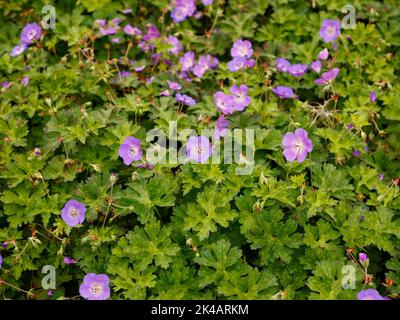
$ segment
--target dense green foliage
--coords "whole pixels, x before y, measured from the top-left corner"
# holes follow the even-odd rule
[[[30,46],[24,54],[11,58],[10,51],[18,43],[20,32],[27,23],[41,21],[44,0],[2,1],[0,12],[0,80],[12,83],[0,92],[0,243],[8,242],[0,250],[3,262],[0,272],[0,297],[18,299],[51,299],[79,297],[79,286],[86,273],[101,273],[110,276],[111,299],[355,299],[360,290],[370,287],[391,298],[400,294],[400,200],[397,176],[400,171],[400,10],[398,0],[372,1],[354,0],[357,22],[354,29],[342,29],[336,51],[317,34],[324,19],[343,19],[341,9],[348,1],[314,0],[215,0],[211,6],[197,5],[204,15],[175,24],[170,17],[171,8],[167,0],[120,1],[106,0],[56,1],[56,28],[44,30],[41,40]],[[152,170],[123,165],[117,149],[128,135],[141,139],[144,151],[151,144],[145,139],[147,130],[158,128],[168,132],[169,121],[177,121],[178,129],[212,129],[219,114],[213,103],[214,92],[241,83],[247,84],[252,102],[244,111],[229,116],[230,128],[255,128],[255,167],[251,175],[236,175],[237,164],[156,164]],[[169,46],[159,38],[154,40],[155,50],[171,61],[171,66],[163,60],[153,64],[149,53],[142,52],[133,38],[119,32],[121,43],[110,43],[110,37],[102,37],[95,25],[95,19],[112,19],[117,17],[145,31],[147,23],[155,24],[163,36],[176,35],[186,51],[217,56],[220,62],[218,68],[189,83],[179,79],[179,57],[168,53]],[[341,69],[333,87],[325,91],[313,82],[319,76],[310,72],[300,79],[275,71],[275,58],[283,57],[295,63],[311,63],[325,46],[332,55],[328,66]],[[312,152],[303,163],[287,162],[282,154],[281,137],[297,128],[306,128],[314,145]],[[251,40],[254,49],[255,67],[232,73],[227,68],[232,44],[239,38]],[[86,220],[79,227],[70,227],[61,219],[61,208],[72,198],[86,205]],[[173,96],[160,97],[167,80],[180,81],[184,92],[196,99],[197,104],[190,107],[179,105]],[[56,286],[51,297],[41,284],[44,264],[56,267]],[[270,90],[277,85],[286,85],[296,89],[299,99],[279,100]],[[342,267],[346,265],[356,266],[355,289],[342,288]],[[360,251],[370,256],[367,273],[357,261]],[[144,72],[134,72],[128,59],[136,60],[134,67],[146,65]],[[133,71],[130,77],[119,77],[120,68]],[[77,264],[64,264],[64,256],[77,260]],[[377,102],[370,102],[370,90],[376,91]],[[134,11],[130,16],[120,12],[128,6]],[[27,87],[20,82],[26,75],[30,79]],[[109,180],[112,173],[119,174],[115,182]],[[352,154],[356,149],[361,151],[359,158]],[[154,82],[145,81],[154,75]]]

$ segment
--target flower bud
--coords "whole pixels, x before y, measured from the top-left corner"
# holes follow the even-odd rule
[[[359,260],[361,264],[365,269],[368,268],[369,264],[369,258],[367,254],[365,253],[359,253]]]
[[[117,182],[118,178],[118,174],[116,173],[111,173],[109,179],[110,183],[113,185]]]

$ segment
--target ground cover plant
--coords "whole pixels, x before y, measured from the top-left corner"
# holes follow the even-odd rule
[[[0,2],[0,160],[0,299],[156,299],[398,299],[400,292],[400,177],[400,9],[398,1],[260,0],[168,0],[140,1],[90,0],[52,2],[20,0]]]

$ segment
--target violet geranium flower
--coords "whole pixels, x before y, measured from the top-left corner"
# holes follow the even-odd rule
[[[248,63],[248,60],[244,57],[235,57],[230,61],[228,62],[227,66],[229,70],[229,71],[234,72],[241,70],[247,67]]]
[[[321,61],[318,60],[314,61],[311,65],[311,69],[317,73],[319,73],[321,71],[322,65]]]
[[[251,98],[247,95],[248,91],[248,87],[243,84],[239,86],[235,85],[230,88],[231,97],[232,97],[233,106],[235,111],[243,111],[251,102]]]
[[[124,33],[131,36],[137,35],[141,35],[142,34],[141,30],[136,27],[134,27],[129,24],[127,24],[123,29]]]
[[[128,136],[120,146],[119,149],[118,153],[121,158],[122,158],[125,165],[129,165],[134,161],[140,160],[142,156],[141,141],[138,139],[131,136]]]
[[[231,49],[231,55],[233,58],[240,57],[249,58],[253,55],[253,51],[251,42],[247,40],[242,40],[240,39],[235,41]]]
[[[287,60],[283,58],[277,58],[275,62],[275,64],[277,71],[282,72],[288,72],[288,70],[291,65],[291,63]]]
[[[333,20],[327,19],[322,22],[322,24],[319,33],[323,40],[327,43],[334,41],[339,37],[340,33],[341,24],[339,20]]]
[[[75,200],[69,200],[65,205],[61,211],[61,216],[65,223],[70,226],[73,227],[77,225],[82,223],[85,219],[85,214],[86,210],[85,205]]]
[[[279,98],[284,99],[293,98],[297,98],[297,94],[296,96],[292,88],[285,86],[277,86],[272,89],[273,93],[277,95]]]
[[[3,260],[1,253],[0,256],[0,270],[2,268]]]
[[[288,73],[293,76],[295,77],[299,77],[304,75],[307,71],[308,67],[306,64],[293,64],[295,65],[291,65],[288,69]]]
[[[180,90],[182,88],[180,84],[179,83],[167,80],[168,85],[169,89],[176,91]]]
[[[214,103],[217,108],[218,109],[224,114],[232,114],[235,110],[232,96],[228,95],[221,91],[219,91],[214,94]]]
[[[309,153],[313,150],[313,146],[312,142],[308,137],[308,133],[304,129],[300,128],[296,129],[294,133],[290,132],[285,134],[282,140],[282,145],[284,148],[283,154],[287,161],[292,162],[296,160],[300,163],[304,161]]]
[[[100,274],[88,273],[83,279],[83,283],[80,285],[79,292],[82,297],[91,300],[106,300],[110,297],[109,278],[106,274]]]
[[[326,85],[332,83],[336,78],[340,71],[338,68],[333,68],[333,69],[327,72],[323,73],[322,74],[321,78],[318,79],[313,82],[319,85]]]
[[[327,48],[325,48],[319,52],[317,56],[318,59],[321,60],[327,60],[329,56],[329,52]]]
[[[182,67],[182,71],[189,71],[194,67],[195,63],[195,54],[196,53],[188,51],[190,52],[186,52],[179,60],[179,64],[180,63]]]
[[[377,290],[373,289],[368,289],[358,292],[357,296],[357,300],[385,300],[379,293]]]
[[[174,3],[175,5],[173,10],[171,13],[171,17],[176,24],[185,20],[189,17],[193,16],[196,10],[196,7],[195,0],[175,0]]]
[[[210,144],[209,139],[205,136],[191,136],[187,141],[186,147],[187,153],[186,151],[187,158],[188,160],[192,160],[199,163],[203,163],[207,161],[212,154],[212,148]]]
[[[27,45],[27,46],[31,44],[33,41],[38,40],[40,39],[42,30],[40,26],[36,23],[31,23],[33,24],[27,24],[23,29],[21,33],[20,38],[21,44]]]
[[[214,134],[214,138],[217,139],[226,135],[228,126],[229,124],[229,120],[226,119],[224,115],[221,115],[217,120],[215,124]]]
[[[63,260],[64,264],[75,264],[78,262],[74,259],[66,256]]]
[[[22,44],[15,46],[10,53],[10,56],[13,57],[17,56],[23,53],[28,47],[27,45],[22,43]]]
[[[184,104],[188,106],[192,106],[196,104],[197,103],[196,100],[189,96],[184,94],[177,93],[175,97],[176,97],[176,101],[180,103]]]
[[[174,36],[170,35],[169,34],[168,40],[168,44],[172,46],[171,48],[167,49],[167,52],[173,54],[173,55],[177,55],[183,48],[178,38]]]
[[[21,83],[23,86],[27,86],[29,83],[29,78],[30,77],[26,76],[22,78]]]
[[[373,89],[370,93],[369,97],[370,101],[371,102],[375,102],[377,98],[376,94],[374,90]]]

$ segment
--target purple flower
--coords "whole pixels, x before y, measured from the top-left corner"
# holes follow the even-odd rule
[[[365,253],[359,253],[359,260],[362,266],[366,269],[368,268],[369,264],[369,258],[367,254]]]
[[[282,72],[288,72],[288,70],[291,65],[291,63],[287,60],[283,58],[277,58],[275,62],[275,64],[277,71]]]
[[[132,9],[130,8],[126,8],[128,9],[121,10],[122,13],[126,15],[127,15],[131,13],[132,13]]]
[[[169,90],[165,90],[161,92],[160,95],[163,96],[170,96]]]
[[[119,43],[120,42],[120,38],[118,37],[114,37],[116,38],[112,38],[111,41],[113,43]]]
[[[244,57],[236,57],[229,61],[228,64],[228,68],[231,72],[235,72],[247,67],[247,64],[248,60]]]
[[[235,85],[230,88],[230,89],[233,105],[235,111],[243,111],[251,102],[251,98],[247,95],[248,91],[248,87],[243,84],[239,86]]]
[[[253,55],[253,51],[251,42],[247,40],[242,40],[240,39],[235,41],[231,49],[231,55],[233,58],[240,57],[249,58]]]
[[[216,69],[218,66],[219,62],[217,58],[212,56],[208,54],[204,57],[204,56],[200,57],[199,62],[199,63],[203,63],[207,65],[208,67],[212,69]],[[202,61],[202,57],[203,57],[204,61]]]
[[[146,66],[141,66],[139,67],[135,67],[134,70],[136,72],[140,72],[144,70]]]
[[[2,268],[3,260],[1,253],[0,256],[0,270]]]
[[[193,13],[194,15],[196,9],[195,0],[175,0],[175,5],[173,10],[171,13],[171,17],[175,23],[178,23],[183,21],[188,17],[193,16]]]
[[[70,226],[72,227],[82,223],[85,219],[85,214],[86,210],[85,205],[75,200],[69,200],[65,205],[61,211],[61,216],[65,223]]]
[[[169,89],[176,91],[180,90],[182,88],[180,84],[179,83],[167,80],[168,85]]]
[[[160,53],[153,53],[151,54],[151,58],[152,64],[157,64],[160,60],[162,56],[162,55],[161,51]]]
[[[31,24],[27,24],[22,31],[20,36],[21,44],[30,45],[33,41],[38,40],[40,39],[41,35],[41,28],[37,23],[33,23]]]
[[[136,167],[144,169],[151,170],[154,168],[154,165],[147,162],[143,163],[141,163],[137,165],[136,166]]]
[[[363,262],[369,259],[367,254],[365,253],[359,253],[359,261],[362,262]]]
[[[106,26],[108,27],[100,27],[100,32],[103,36],[112,35],[117,33],[117,29],[115,27],[111,26]]]
[[[120,73],[120,77],[126,77],[131,76],[132,73],[129,71],[121,71]]]
[[[293,64],[295,65],[291,65],[288,69],[288,73],[293,76],[295,77],[299,77],[304,75],[307,71],[308,67],[306,64]]]
[[[316,72],[319,73],[321,71],[322,65],[321,61],[318,60],[314,61],[311,65],[311,69]]]
[[[145,82],[147,83],[145,84],[149,84],[153,83],[154,79],[155,81],[155,76],[151,76],[150,78],[146,78]]]
[[[357,300],[385,300],[379,293],[377,290],[373,289],[368,289],[358,292],[357,296]]]
[[[135,27],[133,27],[129,24],[127,24],[123,29],[124,33],[131,36],[137,35],[141,35],[142,34],[141,30]]]
[[[204,6],[211,5],[213,4],[213,0],[201,0],[201,2]]]
[[[99,27],[105,27],[106,25],[106,20],[102,19],[96,19],[95,22]]]
[[[188,106],[192,106],[196,104],[196,101],[194,99],[187,95],[183,94],[177,93],[175,97],[178,102],[184,104]]]
[[[8,245],[9,244],[7,240],[6,242],[4,242],[0,245],[4,248],[6,248]]]
[[[166,51],[169,53],[176,55],[181,51],[183,50],[183,48],[180,42],[177,37],[170,35],[168,38],[168,43],[173,47],[171,48],[170,48]]]
[[[51,297],[53,296],[53,290],[49,290],[47,293],[48,296]]]
[[[350,124],[347,125],[347,129],[351,131],[354,127],[354,125],[350,123]]]
[[[339,20],[333,20],[327,19],[322,22],[322,25],[320,30],[319,33],[323,40],[328,43],[333,41],[337,39],[339,37],[340,33],[341,24]]]
[[[134,161],[140,160],[142,156],[141,141],[138,139],[131,136],[128,136],[120,146],[118,152],[119,156],[122,158],[125,165],[129,165]]]
[[[375,102],[377,98],[376,95],[375,91],[373,89],[370,93],[369,97],[370,101],[371,102]]]
[[[41,151],[40,148],[36,147],[35,147],[33,151],[34,155],[36,156],[40,156],[41,155]]]
[[[63,261],[64,261],[65,264],[75,264],[78,262],[74,259],[69,257],[64,257]]]
[[[383,173],[379,175],[379,181],[383,181],[385,175]]]
[[[7,89],[11,86],[11,83],[8,81],[3,81],[5,82],[1,82],[0,85],[2,88]]]
[[[23,86],[27,86],[29,83],[29,78],[30,77],[26,76],[22,78],[21,83]]]
[[[187,52],[179,59],[179,63],[180,63],[182,67],[182,71],[189,71],[194,67],[195,61],[195,53],[193,52]]]
[[[317,56],[318,59],[321,60],[327,60],[329,56],[329,52],[327,48],[325,48],[319,52]]]
[[[205,73],[208,69],[208,66],[206,65],[197,64],[193,69],[192,71],[195,76],[199,78],[202,78]]]
[[[191,136],[187,141],[186,147],[187,151],[187,159],[202,163],[206,162],[212,154],[212,148],[210,144],[209,139],[205,136]]]
[[[215,124],[214,137],[216,139],[220,138],[218,137],[223,137],[226,135],[228,126],[229,124],[229,120],[226,119],[224,115],[221,115],[217,120]]]
[[[318,79],[313,82],[319,85],[324,85],[329,84],[335,80],[340,71],[338,68],[333,68],[333,69],[327,72],[323,73],[322,74],[321,78]]]
[[[223,92],[219,91],[214,94],[214,103],[217,108],[218,109],[224,114],[230,114],[234,112],[235,111],[232,96],[226,94]]]
[[[306,158],[308,153],[309,153],[313,150],[313,146],[312,142],[308,137],[308,133],[304,129],[300,128],[296,129],[294,133],[290,132],[285,134],[282,140],[282,145],[284,148],[283,154],[287,161],[292,162],[297,159],[299,163],[303,162]]]
[[[120,18],[115,18],[111,20],[111,24],[115,26],[118,26],[120,24],[121,20]]]
[[[189,76],[187,72],[181,71],[183,72],[181,72],[178,74],[179,78],[185,80],[189,82],[193,81],[192,80]]]
[[[84,298],[91,300],[106,300],[110,297],[109,278],[107,275],[103,274],[98,275],[93,273],[89,273],[84,277],[83,282],[80,286],[79,291],[80,295]]]
[[[255,65],[255,61],[254,59],[250,59],[246,61],[245,67],[248,68],[253,68]]]
[[[149,41],[156,38],[160,37],[160,35],[159,31],[155,25],[151,24],[149,25],[148,26],[147,31],[145,35],[143,36],[143,40],[145,41]]]
[[[25,44],[22,44],[15,46],[10,53],[10,56],[13,57],[17,56],[21,54],[27,49],[27,45]]]
[[[297,98],[297,94],[296,96],[292,89],[292,88],[284,86],[277,86],[271,90],[280,98],[283,99],[293,98]]]
[[[357,150],[355,150],[352,154],[353,156],[358,158],[359,157],[361,156],[361,151]]]

